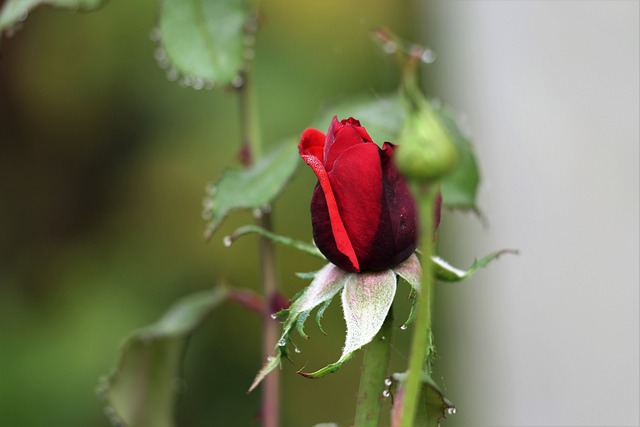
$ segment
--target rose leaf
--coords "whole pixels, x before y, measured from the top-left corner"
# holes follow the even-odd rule
[[[98,392],[108,402],[107,415],[119,425],[126,425],[132,427],[174,427],[173,413],[176,396],[182,386],[179,373],[185,349],[191,334],[207,317],[213,309],[226,299],[228,292],[224,287],[192,294],[175,303],[156,323],[133,332],[125,342],[115,369],[106,377],[102,377]]]
[[[396,95],[391,95],[376,98],[364,97],[358,97],[330,105],[313,122],[313,126],[319,129],[326,130],[326,124],[331,122],[335,115],[340,119],[345,119],[352,117],[360,121],[361,125],[366,127],[367,131],[376,143],[380,145],[386,141],[391,142],[395,141],[403,122],[404,114],[400,98]]]
[[[447,399],[432,378],[427,373],[422,372],[422,382],[421,395],[417,410],[416,423],[416,427],[440,427],[440,419],[446,419],[448,415],[456,414],[456,409],[452,402]],[[391,377],[396,386],[397,392],[393,403],[392,414],[392,426],[398,425],[398,418],[400,414],[403,403],[403,398],[402,383],[407,378],[407,373],[394,373]]]
[[[163,0],[160,7],[158,41],[172,66],[179,74],[194,80],[192,86],[199,78],[203,83],[227,85],[233,82],[241,70],[245,61],[245,36],[249,28],[256,25],[250,25],[253,14],[248,2],[237,0]]]
[[[450,207],[477,211],[476,200],[477,191],[480,180],[480,174],[471,142],[462,130],[451,112],[447,109],[437,104],[432,102],[431,105],[442,123],[448,131],[452,141],[455,145],[458,153],[458,162],[455,170],[441,180],[441,190],[443,201],[443,205]]]
[[[466,271],[455,268],[442,259],[436,256],[432,257],[432,264],[435,276],[438,280],[446,282],[457,282],[465,280],[472,276],[475,271],[480,268],[486,266],[504,254],[512,254],[516,255],[520,252],[516,250],[510,249],[504,249],[492,253],[474,262],[470,268]]]
[[[96,9],[104,4],[108,0],[7,0],[0,8],[0,37],[5,33],[9,36],[13,34],[27,17],[29,12],[33,9],[44,4],[65,8],[72,10],[90,11]]]
[[[204,207],[203,215],[209,222],[205,235],[209,239],[230,211],[242,209],[261,209],[270,204],[280,193],[295,171],[299,163],[299,158],[296,145],[291,141],[287,141],[266,154],[259,162],[246,169],[226,169],[216,184],[210,186],[209,193],[203,203]]]

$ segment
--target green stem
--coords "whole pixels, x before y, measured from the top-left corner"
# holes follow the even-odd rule
[[[261,236],[259,244],[259,254],[261,269],[261,278],[264,296],[263,317],[262,361],[271,356],[279,336],[279,323],[270,317],[274,310],[273,303],[278,292],[277,285],[275,250],[273,242],[268,238]],[[249,78],[248,73],[243,73],[244,84],[239,94],[241,134],[242,144],[250,148],[249,162],[257,162],[262,154],[262,149],[257,117],[257,110],[252,82]],[[260,418],[263,427],[279,427],[280,389],[280,379],[279,370],[275,370],[264,379],[262,386],[262,398]],[[257,221],[259,226],[269,233],[273,230],[270,213],[263,211]]]
[[[379,423],[381,408],[381,401],[386,386],[384,382],[388,367],[390,355],[390,347],[392,335],[392,329],[393,317],[391,308],[380,330],[376,336],[364,349],[363,368],[360,381],[354,427],[377,427]]]
[[[422,188],[414,192],[419,203],[419,210],[422,228],[422,235],[420,240],[422,272],[422,288],[419,296],[418,309],[412,341],[407,379],[402,383],[402,405],[398,424],[394,422],[394,427],[413,427],[416,414],[417,405],[420,394],[423,370],[430,374],[431,368],[431,356],[433,352],[433,347],[431,321],[431,308],[433,285],[433,272],[431,258],[433,254],[434,204],[438,189],[433,185],[426,189]]]
[[[279,323],[270,316],[276,310],[272,304],[277,293],[277,286],[275,248],[272,242],[267,238],[261,236],[259,245],[264,297],[263,326],[263,343],[262,348],[263,360],[267,359],[273,352],[279,337]],[[279,370],[275,369],[263,382],[262,397],[261,418],[263,427],[279,427],[280,379]],[[265,212],[259,220],[261,226],[268,230],[272,228],[270,214]]]

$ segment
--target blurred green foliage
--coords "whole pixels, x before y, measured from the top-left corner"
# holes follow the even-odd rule
[[[238,140],[237,101],[230,92],[188,90],[169,80],[155,62],[149,34],[156,24],[158,0],[112,0],[95,13],[81,14],[45,7],[34,10],[15,37],[3,40],[0,50],[0,426],[109,426],[94,391],[100,376],[110,371],[126,333],[156,320],[177,297],[224,282],[258,290],[256,242],[248,237],[225,250],[220,239],[239,226],[253,221],[249,214],[233,214],[207,245],[201,236],[206,224],[200,217],[205,184],[219,177],[224,167],[237,164]],[[395,67],[370,39],[370,29],[383,25],[412,40],[412,2],[384,0],[371,7],[367,1],[295,2],[276,0],[263,3],[253,65],[265,143],[269,146],[289,136],[299,134],[326,104],[364,93],[383,94],[397,87]],[[178,408],[179,426],[254,425],[260,394],[245,392],[261,363],[259,318],[235,306],[224,305],[194,337],[185,361],[185,388]],[[359,372],[358,357],[336,374],[314,382],[294,375],[302,365],[312,370],[336,359],[345,336],[338,305],[329,309],[324,327],[329,337],[316,333],[302,344],[297,366],[285,365],[283,425],[302,426],[330,420],[347,426],[353,415]],[[274,208],[275,231],[307,242],[311,239],[308,205],[315,179],[306,169],[292,182]],[[278,258],[284,294],[291,296],[306,284],[292,273],[319,269],[319,261],[283,247]],[[404,369],[401,354],[397,370]],[[400,300],[409,292],[399,289]]]

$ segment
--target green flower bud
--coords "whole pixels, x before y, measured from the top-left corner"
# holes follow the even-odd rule
[[[396,160],[397,167],[409,180],[425,182],[434,182],[447,175],[455,169],[458,159],[457,149],[448,130],[441,121],[436,111],[422,98],[418,106],[408,111],[404,124],[399,136]]]

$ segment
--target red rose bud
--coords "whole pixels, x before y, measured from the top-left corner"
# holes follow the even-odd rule
[[[311,203],[311,210],[314,242],[329,261],[346,271],[355,272],[385,270],[396,266],[405,260],[415,251],[418,230],[416,206],[405,181],[396,168],[392,156],[396,145],[385,142],[382,150],[378,147],[358,121],[352,118],[340,121],[334,117],[327,134],[315,129],[305,129],[298,147],[300,155],[313,170],[318,179]]]

